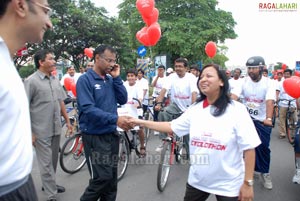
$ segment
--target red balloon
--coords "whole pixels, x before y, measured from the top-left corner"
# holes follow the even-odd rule
[[[89,48],[85,48],[84,51],[84,53],[87,57],[92,58],[93,56],[93,50]]]
[[[136,2],[136,6],[141,15],[145,17],[150,17],[151,14],[154,8],[155,3],[154,0],[137,0]]]
[[[216,55],[217,49],[217,47],[215,43],[211,41],[210,41],[206,44],[205,49],[205,51],[208,57],[212,58]]]
[[[136,33],[136,37],[138,41],[142,44],[146,46],[149,46],[150,44],[148,35],[147,30],[148,28],[147,27],[143,27],[141,30]]]
[[[148,27],[147,31],[149,39],[150,45],[151,46],[152,46],[156,45],[159,40],[161,36],[161,29],[159,24],[157,23],[152,24],[150,27]]]
[[[67,91],[70,91],[71,89],[71,84],[75,82],[74,81],[72,78],[68,77],[67,76],[64,80],[64,86]]]
[[[286,70],[287,67],[286,64],[282,64],[282,69],[285,70]]]
[[[300,77],[300,71],[296,71],[295,70],[294,75]]]
[[[74,96],[76,97],[77,95],[76,89],[76,85],[75,82],[72,82],[71,85],[71,90]]]
[[[142,15],[143,20],[146,24],[148,27],[152,24],[158,21],[159,12],[157,8],[154,8],[150,16],[148,17],[146,17]]]
[[[300,97],[300,77],[294,76],[290,77],[292,78],[288,78],[283,81],[283,87],[286,93],[290,96],[297,99],[298,98]]]

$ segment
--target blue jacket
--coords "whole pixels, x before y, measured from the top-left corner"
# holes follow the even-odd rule
[[[76,87],[77,99],[79,114],[79,123],[81,131],[87,134],[102,134],[111,133],[116,131],[118,115],[117,114],[117,102],[121,105],[125,104],[127,101],[127,92],[120,77],[113,78],[109,75],[105,75],[105,79],[102,78],[91,69],[84,74],[80,76],[77,82]]]

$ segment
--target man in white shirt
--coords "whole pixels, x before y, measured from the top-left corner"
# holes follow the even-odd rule
[[[161,65],[157,67],[157,75],[154,77],[153,78],[151,86],[153,87],[153,91],[152,96],[154,100],[159,96],[164,84],[165,80],[166,80],[165,71],[165,66]],[[154,120],[157,121],[158,112],[154,110]],[[167,96],[167,94],[166,94],[163,100],[164,103],[164,101]]]
[[[38,200],[32,178],[30,174],[32,169],[33,156],[29,107],[23,83],[13,63],[13,57],[19,48],[24,47],[26,43],[41,43],[46,30],[52,28],[52,24],[49,16],[51,9],[48,4],[47,0],[24,1],[16,0],[1,0],[0,5],[0,65],[2,68],[0,75],[0,129],[1,133],[0,144],[3,148],[0,153],[0,201],[18,201],[25,200],[36,201]]]
[[[82,75],[81,73],[77,73],[74,67],[75,66],[70,66],[68,67],[67,68],[67,72],[62,78],[60,81],[61,85],[65,87],[66,90],[68,95],[73,98],[74,96],[75,98],[75,96],[72,91],[67,89],[64,82],[66,78],[71,78],[76,85],[78,78]]]
[[[235,68],[233,74],[233,78],[231,79],[229,79],[230,91],[231,91],[236,87],[240,87],[243,81],[241,77],[240,79],[241,73],[242,72],[240,68]]]
[[[276,97],[279,107],[279,138],[281,138],[281,139],[286,137],[286,122],[285,122],[287,110],[288,108],[288,101],[286,100],[295,100],[291,102],[291,104],[295,109],[298,108],[299,110],[299,101],[288,95],[285,91],[283,86],[283,82],[279,82],[279,86],[277,95],[277,99]],[[285,70],[284,71],[284,79],[290,78],[292,75],[292,71],[291,69],[287,69]],[[294,112],[294,117],[295,123],[298,121],[297,112]]]
[[[234,100],[237,100],[242,94],[244,99],[243,101],[255,125],[258,134],[262,143],[256,148],[256,154],[255,171],[261,173],[262,178],[264,183],[263,184],[265,188],[271,190],[272,188],[272,183],[269,171],[271,157],[270,152],[270,140],[272,129],[272,120],[274,103],[276,96],[274,85],[271,79],[266,77],[262,76],[264,65],[265,67],[265,62],[263,58],[259,56],[255,56],[249,58],[246,63],[248,70],[248,77],[243,79],[244,81],[240,88],[235,88],[231,91],[231,95]]]
[[[144,71],[142,69],[138,69],[137,79],[136,84],[143,89],[143,99],[142,103],[143,109],[144,114],[146,112],[149,100],[149,84],[147,79],[145,78],[144,77]]]
[[[160,93],[160,94],[157,98],[157,102],[162,102],[163,99],[168,91],[170,92],[170,97],[171,101],[170,105],[165,108],[163,112],[159,112],[158,119],[160,121],[170,121],[175,118],[173,114],[179,114],[183,112],[192,104],[196,101],[198,89],[196,84],[196,77],[192,74],[187,72],[188,68],[188,63],[186,59],[182,58],[176,59],[174,64],[176,73],[169,75],[164,83],[163,88]],[[160,133],[160,139],[166,138],[167,134],[165,133]],[[155,110],[160,111],[162,106],[158,104],[155,108]],[[161,151],[161,145],[155,150],[157,151]],[[186,137],[185,142],[187,143],[188,139]],[[188,147],[187,148],[188,151]]]

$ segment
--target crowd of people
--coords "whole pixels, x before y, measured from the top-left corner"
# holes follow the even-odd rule
[[[119,146],[119,138],[117,127],[127,131],[139,125],[140,152],[143,157],[147,154],[144,139],[143,127],[147,127],[159,133],[159,138],[163,139],[171,133],[181,136],[185,136],[184,140],[190,162],[190,168],[183,200],[188,201],[206,200],[210,194],[216,195],[218,201],[253,200],[254,196],[253,187],[254,174],[260,175],[265,188],[271,190],[273,186],[270,171],[271,152],[270,145],[274,103],[279,102],[279,138],[284,139],[286,135],[285,124],[287,105],[282,99],[293,100],[284,90],[283,81],[292,75],[292,71],[287,69],[279,73],[276,81],[269,78],[264,58],[259,56],[250,57],[246,62],[248,76],[241,79],[241,69],[235,69],[233,75],[216,64],[207,64],[201,70],[197,64],[189,66],[187,58],[177,58],[174,62],[174,69],[163,65],[157,66],[157,74],[152,80],[153,94],[156,104],[154,108],[154,121],[148,121],[130,116],[118,116],[117,105],[137,109],[134,99],[139,99],[145,113],[149,101],[149,83],[142,69],[128,69],[125,82],[120,77],[121,66],[116,62],[117,51],[109,45],[100,45],[94,50],[92,61],[87,62],[85,70],[82,66],[77,74],[73,65],[69,66],[66,73],[60,81],[52,73],[56,64],[53,54],[50,50],[39,50],[34,56],[36,72],[22,82],[12,60],[14,53],[26,43],[41,43],[45,30],[53,28],[49,16],[51,9],[46,0],[27,1],[13,0],[3,0],[0,5],[0,63],[4,70],[0,75],[0,102],[1,120],[0,128],[1,134],[0,145],[5,146],[0,155],[0,200],[7,201],[38,200],[35,187],[31,175],[33,156],[32,145],[35,150],[42,183],[41,188],[47,197],[47,201],[56,201],[59,194],[67,190],[55,182],[61,132],[61,116],[65,119],[68,129],[72,129],[65,106],[64,100],[68,95],[74,97],[71,91],[66,92],[63,87],[65,78],[73,79],[76,86],[80,128],[90,177],[88,185],[80,198],[81,201],[103,200],[114,201],[117,196],[117,169]],[[300,153],[299,132],[296,128],[294,151],[296,169],[292,182],[300,184]],[[199,157],[207,155],[210,160],[209,164],[199,164]],[[299,109],[300,103],[296,98],[293,103],[295,109]],[[156,151],[161,151],[161,145],[157,145]],[[295,121],[299,122],[296,114]],[[160,110],[167,103],[163,111]]]

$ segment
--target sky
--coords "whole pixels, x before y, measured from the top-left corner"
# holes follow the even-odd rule
[[[232,67],[244,66],[248,58],[252,56],[260,56],[264,57],[266,64],[276,64],[277,61],[285,64],[291,68],[295,68],[295,62],[300,60],[300,35],[297,26],[299,26],[300,18],[300,2],[297,0],[288,1],[284,0],[218,0],[220,9],[231,12],[233,17],[237,24],[234,29],[238,37],[233,40],[226,40],[225,44],[228,48],[226,55],[229,59],[226,63],[226,67]],[[259,3],[273,3],[278,5],[281,3],[296,3],[297,7],[294,12],[288,11],[275,11],[275,9],[271,9],[268,11],[261,11],[259,8]],[[116,16],[118,13],[117,5],[124,1],[122,0],[92,0],[96,6],[101,6],[107,9],[111,16]]]

